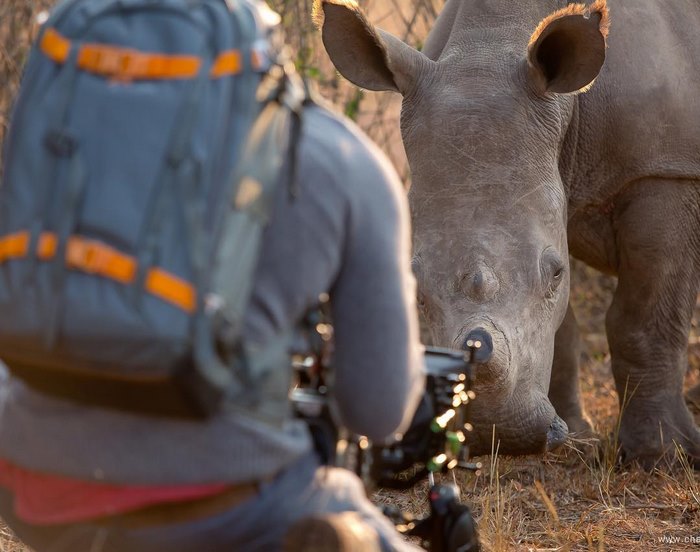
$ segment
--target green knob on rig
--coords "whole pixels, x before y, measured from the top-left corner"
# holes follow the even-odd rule
[[[448,424],[454,417],[456,413],[454,409],[450,409],[443,414],[433,419],[430,428],[434,433],[438,433],[445,430]]]
[[[426,467],[428,471],[434,473],[442,471],[447,460],[447,456],[444,454],[439,454],[427,462]]]
[[[457,432],[447,431],[445,434],[448,448],[453,455],[458,455],[462,447],[462,445],[465,440],[463,433]]]

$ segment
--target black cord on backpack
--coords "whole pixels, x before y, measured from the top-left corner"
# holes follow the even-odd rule
[[[308,77],[301,78],[303,89],[303,98],[300,108],[293,111],[292,125],[290,139],[290,160],[289,164],[290,172],[290,179],[289,188],[291,201],[295,200],[300,195],[300,185],[298,179],[298,150],[302,136],[303,126],[303,111],[307,106],[317,105],[316,97],[316,93],[312,84]]]
[[[301,110],[292,112],[292,116],[290,136],[289,161],[289,192],[291,201],[295,201],[300,196],[300,186],[298,178],[299,166],[298,154],[303,125],[303,110],[304,106],[302,103]]]

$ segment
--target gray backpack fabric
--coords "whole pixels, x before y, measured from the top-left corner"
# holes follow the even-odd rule
[[[41,391],[87,403],[157,415],[198,416],[217,413],[226,402],[251,403],[267,376],[264,366],[249,355],[238,338],[272,198],[289,154],[291,131],[298,126],[302,98],[280,67],[272,65],[251,5],[241,0],[68,0],[60,3],[43,26],[27,65],[8,134],[0,199],[0,355],[13,374]]]

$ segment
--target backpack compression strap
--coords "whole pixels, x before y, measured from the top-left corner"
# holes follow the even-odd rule
[[[98,241],[75,235],[69,238],[66,246],[65,263],[68,268],[111,279],[122,284],[129,285],[135,282],[138,264],[135,258]],[[189,313],[195,312],[196,304],[196,290],[192,284],[158,267],[154,267],[148,270],[145,281],[145,289],[153,295]],[[22,231],[0,237],[0,263],[29,257],[30,235],[29,231]],[[43,232],[39,239],[36,254],[39,261],[49,261],[56,258],[58,239],[55,233]]]
[[[120,81],[174,79],[192,79],[198,76],[202,61],[199,57],[191,55],[178,55],[144,52],[130,48],[103,44],[82,44],[78,53],[77,64],[79,69],[98,75]],[[50,59],[59,64],[63,64],[67,61],[72,46],[71,41],[52,28],[45,31],[40,42],[40,50]],[[217,56],[211,71],[211,79],[237,75],[246,69],[242,53],[238,50],[227,50]],[[254,71],[261,72],[266,69],[267,61],[263,53],[252,49],[249,64]]]
[[[264,106],[252,127],[239,165],[229,201],[231,209],[220,229],[221,240],[214,257],[211,290],[205,301],[207,316],[199,316],[195,323],[195,359],[200,380],[190,384],[207,395],[209,400],[199,400],[200,404],[216,406],[223,401],[231,408],[271,425],[283,424],[287,417],[289,407],[287,398],[292,371],[280,368],[289,365],[289,350],[291,335],[280,335],[262,348],[243,342],[241,336],[244,317],[253,287],[255,272],[262,246],[263,232],[270,218],[276,189],[285,178],[286,157],[297,152],[292,140],[299,138],[299,128],[294,132],[293,119],[302,115],[304,97],[301,86],[281,67],[275,67],[261,86],[258,95]]]

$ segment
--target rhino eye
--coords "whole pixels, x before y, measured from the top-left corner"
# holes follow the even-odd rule
[[[554,297],[556,291],[559,287],[564,277],[565,269],[563,266],[557,266],[551,274],[551,278],[546,293],[545,292],[546,297],[550,299]]]
[[[563,262],[557,253],[552,250],[548,250],[543,254],[541,266],[543,281],[546,287],[545,294],[547,298],[552,298],[563,280],[566,272],[566,268]]]

